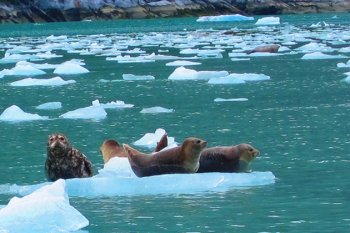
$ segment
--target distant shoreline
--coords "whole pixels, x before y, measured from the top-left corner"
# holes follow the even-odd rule
[[[258,2],[247,0],[233,0],[211,1],[207,0],[197,1],[192,0],[152,1],[143,2],[143,4],[136,4],[135,1],[127,1],[112,5],[108,5],[101,1],[95,1],[93,6],[87,5],[89,1],[75,0],[53,0],[49,1],[45,0],[0,0],[0,23],[21,23],[30,22],[34,23],[49,22],[81,21],[86,20],[98,20],[131,19],[158,18],[215,15],[235,14],[248,15],[267,15],[290,14],[318,13],[335,12],[350,12],[350,1],[344,0],[332,0],[328,1],[324,0],[262,0]]]

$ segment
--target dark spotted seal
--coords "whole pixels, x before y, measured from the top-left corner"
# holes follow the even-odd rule
[[[207,142],[200,139],[191,137],[186,139],[181,146],[176,147],[151,154],[140,153],[135,150],[128,145],[124,145],[124,147],[128,153],[128,156],[131,167],[135,174],[139,177],[151,176],[156,175],[178,173],[194,173],[198,170],[199,164],[199,157],[201,152],[207,144]]]
[[[49,136],[47,146],[47,158],[45,164],[45,170],[47,178],[51,181],[55,181],[60,178],[64,179],[75,178],[89,177],[93,175],[92,163],[87,159],[85,155],[78,150],[72,147],[71,146],[66,136],[62,134],[58,133],[59,134],[53,134]]]
[[[230,173],[237,172],[250,172],[250,167],[251,161],[259,155],[259,151],[252,146],[248,144],[241,144],[234,146],[221,146],[204,149],[201,154],[200,159],[200,166],[197,173],[212,172],[225,172]]]

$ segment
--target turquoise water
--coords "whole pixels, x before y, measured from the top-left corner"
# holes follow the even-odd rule
[[[350,184],[348,178],[348,169],[350,161],[350,126],[348,118],[350,113],[350,84],[341,81],[350,70],[337,68],[337,63],[347,62],[350,58],[319,60],[301,60],[303,53],[284,53],[280,56],[252,57],[247,61],[231,61],[229,55],[236,45],[230,39],[240,37],[247,41],[264,42],[273,40],[279,43],[293,41],[295,45],[288,45],[292,52],[297,52],[297,48],[312,41],[336,50],[326,54],[340,54],[337,49],[350,46],[350,14],[326,15],[281,16],[281,26],[258,29],[253,22],[244,23],[222,22],[195,23],[195,18],[176,19],[126,20],[107,22],[93,22],[9,25],[0,25],[0,46],[8,44],[29,46],[33,48],[46,43],[45,37],[52,35],[67,35],[68,42],[80,42],[86,40],[92,43],[108,45],[138,42],[128,49],[140,48],[150,54],[161,49],[165,55],[183,56],[175,45],[185,41],[202,42],[194,48],[218,45],[217,40],[222,38],[223,58],[195,59],[203,65],[186,67],[191,69],[213,71],[225,70],[231,73],[260,73],[270,76],[271,80],[235,85],[210,85],[205,81],[172,81],[167,78],[176,68],[164,65],[171,60],[161,60],[149,63],[120,63],[106,60],[104,56],[74,54],[58,48],[51,51],[64,56],[43,61],[52,64],[58,64],[73,58],[83,59],[91,73],[70,76],[60,75],[65,80],[74,79],[77,83],[60,87],[11,87],[9,83],[25,78],[21,76],[6,76],[0,79],[0,112],[15,103],[25,111],[51,117],[49,121],[11,122],[0,122],[0,184],[30,185],[46,181],[43,170],[46,153],[46,142],[48,134],[59,131],[67,134],[73,145],[85,153],[94,163],[95,173],[104,166],[98,148],[104,139],[113,138],[125,143],[131,143],[142,137],[147,132],[153,132],[158,128],[163,128],[179,142],[189,136],[195,136],[208,140],[208,146],[237,144],[243,142],[250,143],[260,150],[261,155],[253,164],[253,171],[272,171],[277,178],[275,184],[217,193],[210,192],[191,195],[162,195],[102,197],[97,198],[71,197],[69,202],[91,222],[84,230],[91,232],[348,232],[350,228]],[[89,106],[95,98],[104,103],[118,99],[136,105],[131,109],[107,110],[108,116],[103,120],[72,120],[57,118],[60,114],[79,108]],[[141,108],[159,106],[175,109],[175,113],[163,114],[140,114]],[[122,74],[155,75],[155,81],[122,81]],[[36,105],[52,101],[61,101],[64,108],[57,110],[35,110]],[[243,102],[214,102],[214,98],[249,98]],[[0,205],[6,205],[13,195],[0,192]],[[332,25],[313,28],[309,26],[323,21]],[[51,70],[38,78],[56,77]],[[222,35],[225,30],[235,30],[237,35]],[[13,68],[13,64],[0,64],[0,69]],[[159,45],[141,46],[158,40]],[[101,83],[101,79],[118,81]],[[0,58],[6,52],[2,48]],[[350,53],[340,53],[347,57]]]

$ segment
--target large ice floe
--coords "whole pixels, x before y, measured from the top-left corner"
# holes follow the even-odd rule
[[[66,192],[66,181],[61,179],[53,183],[40,188],[32,193],[20,198],[14,196],[4,208],[0,209],[0,232],[34,232],[38,233],[55,232],[65,232],[76,231],[89,225],[89,222],[80,212],[70,205],[68,196]]]
[[[313,60],[330,59],[343,59],[348,57],[341,55],[337,54],[339,55],[331,55],[325,54],[321,52],[315,52],[311,53],[303,55],[301,59],[306,60]]]
[[[134,145],[139,146],[151,148],[155,148],[162,137],[166,132],[164,129],[160,128],[159,128],[153,133],[147,133],[139,139],[133,143]],[[167,135],[167,139],[168,145],[167,149],[168,149],[178,145],[177,144],[174,137],[171,137]]]
[[[200,17],[195,21],[200,22],[208,22],[206,21],[215,22],[228,21],[232,22],[237,21],[249,21],[254,20],[254,17],[249,17],[238,14],[231,14],[233,15],[228,15],[210,16],[202,16]]]
[[[280,23],[280,19],[279,17],[275,17],[272,16],[268,17],[264,17],[260,19],[259,18],[255,24],[256,25],[279,25]]]
[[[229,75],[230,74],[226,71],[198,71],[186,68],[182,66],[177,68],[176,68],[174,72],[167,78],[170,80],[208,80],[212,78],[224,77]]]
[[[86,119],[99,120],[103,119],[107,117],[107,113],[104,108],[104,107],[95,104],[95,105],[90,106],[82,108],[81,108],[67,112],[59,116],[60,118],[71,119]]]
[[[82,65],[75,61],[67,61],[63,63],[57,66],[57,67],[54,71],[54,73],[59,74],[69,75],[80,74],[88,73],[89,71],[89,70],[81,66]]]
[[[59,86],[75,83],[77,82],[74,80],[68,80],[66,81],[64,80],[60,77],[53,77],[55,78],[45,79],[40,79],[28,78],[17,81],[10,83],[11,86]]]
[[[41,116],[37,114],[28,113],[24,112],[21,108],[16,105],[12,105],[3,111],[3,112],[0,116],[0,121],[15,122],[25,121],[42,120],[46,120],[49,118],[46,116]]]

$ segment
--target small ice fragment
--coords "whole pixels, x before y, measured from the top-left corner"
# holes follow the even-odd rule
[[[15,105],[12,105],[3,111],[3,112],[0,116],[0,121],[16,122],[23,121],[42,120],[46,120],[49,118],[46,116],[41,116],[37,114],[33,114],[24,112],[22,109]]]
[[[160,140],[161,138],[166,132],[164,129],[160,128],[159,128],[153,133],[147,133],[142,137],[138,140],[133,143],[134,145],[139,146],[143,146],[151,148],[155,148]],[[168,148],[174,146],[178,145],[177,144],[175,141],[174,137],[171,137],[167,136],[168,146]]]
[[[67,61],[59,65],[58,65],[56,69],[55,69],[53,73],[60,74],[71,75],[76,74],[80,74],[87,73],[90,71],[80,65],[76,62],[72,61]]]
[[[139,75],[127,74],[123,74],[122,76],[124,80],[131,81],[135,81],[150,80],[154,80],[155,78],[154,76],[150,75]]]
[[[231,98],[227,99],[223,98],[216,98],[215,97],[214,102],[239,102],[248,101],[248,99],[246,98]]]
[[[263,17],[263,18],[256,20],[258,21],[254,24],[257,25],[279,25],[280,23],[280,18],[278,17]]]
[[[44,103],[37,106],[36,109],[44,110],[48,110],[61,109],[62,107],[62,103],[60,102],[46,102],[48,103]]]
[[[174,109],[169,109],[158,106],[154,106],[156,107],[144,108],[139,112],[141,113],[148,114],[165,113],[170,113],[174,112]]]
[[[200,17],[195,21],[200,22],[208,22],[206,21],[214,22],[218,22],[227,21],[231,22],[240,21],[245,21],[254,20],[254,17],[249,17],[238,14],[230,14],[232,15],[228,15],[210,16],[202,16]]]

